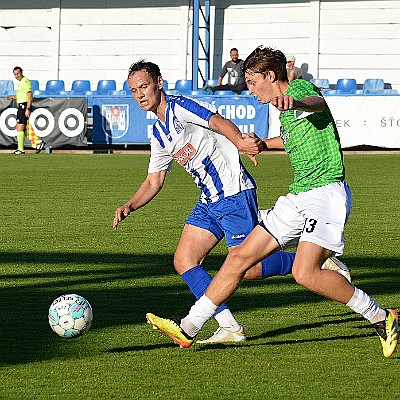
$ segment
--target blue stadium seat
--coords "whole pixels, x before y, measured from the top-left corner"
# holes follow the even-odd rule
[[[365,95],[370,96],[389,96],[398,95],[398,91],[393,89],[384,89],[380,90],[364,90]]]
[[[179,95],[179,91],[174,89],[170,89],[165,91],[167,95],[175,95],[173,96]]]
[[[166,91],[164,90],[168,90],[168,81],[166,80],[164,80],[163,90]]]
[[[338,79],[336,84],[336,88],[334,89],[347,93],[351,92],[352,90],[356,90],[357,88],[357,84],[355,79]]]
[[[15,90],[14,89],[14,82],[11,80],[0,80],[0,95],[7,95],[7,92]]]
[[[47,92],[44,90],[34,90],[32,93],[34,98],[45,97],[47,96]]]
[[[365,95],[365,91],[362,89],[355,89],[357,90],[353,90],[349,93],[352,95],[357,95],[355,96],[361,95],[361,96]]]
[[[109,94],[110,91],[115,91],[116,89],[116,81],[114,80],[99,80],[97,86],[96,94],[101,95],[105,95]]]
[[[218,82],[218,79],[207,79],[209,80],[205,80],[203,87],[208,87],[217,86]]]
[[[199,89],[197,90],[191,90],[190,92],[186,93],[186,95],[191,96],[204,96],[208,94],[208,92],[204,90]]]
[[[122,90],[123,90],[127,93],[125,94],[130,94],[131,92],[130,88],[126,79],[123,84],[123,86]]]
[[[57,94],[57,95],[66,97],[75,94],[71,91],[59,91]]]
[[[81,95],[85,95],[86,93],[87,92],[91,90],[91,84],[89,80],[75,80],[72,82],[71,89],[74,93],[75,94]]]
[[[237,95],[237,93],[236,93],[231,90],[218,90],[214,92],[214,95],[223,96],[228,96]]]
[[[321,89],[328,89],[330,88],[329,84],[329,80],[327,79],[311,79],[310,81],[316,86]]]
[[[382,79],[367,79],[364,81],[363,88],[364,90],[375,91],[379,91],[384,90],[384,80]]]
[[[39,90],[39,81],[37,80],[30,80],[32,87],[32,93],[33,93],[38,90]]]
[[[328,90],[324,90],[323,93],[324,96],[341,96],[345,94],[340,90],[326,89]]]
[[[178,90],[180,94],[181,93],[187,93],[191,91],[192,89],[192,80],[177,80],[175,84],[175,90]]]
[[[397,95],[399,94],[397,90],[395,89],[384,89],[384,95]]]
[[[65,91],[65,85],[64,80],[48,80],[46,84],[46,94],[51,95],[55,95],[62,91]]]

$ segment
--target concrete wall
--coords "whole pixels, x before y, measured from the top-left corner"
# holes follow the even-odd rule
[[[90,79],[94,90],[99,79],[113,79],[117,81],[117,89],[121,89],[131,63],[142,58],[158,62],[171,88],[177,79],[191,78],[191,42],[192,16],[189,1],[153,1],[150,7],[148,1],[104,0],[95,2],[89,6],[82,0],[43,0],[39,2],[2,0],[0,7],[0,79],[12,79],[12,68],[19,64],[29,78],[40,80],[42,90],[48,79],[64,79],[68,91],[74,79]],[[334,84],[338,78],[355,78],[359,84],[367,78],[382,78],[400,91],[400,0],[386,1],[316,1],[312,0],[296,1],[251,1],[212,1],[211,23],[212,77],[217,76],[223,63],[229,59],[229,49],[236,46],[243,59],[258,45],[263,44],[278,48],[297,57],[296,65],[303,67],[310,77],[328,78]]]

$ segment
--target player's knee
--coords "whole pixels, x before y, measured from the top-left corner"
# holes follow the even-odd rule
[[[314,277],[313,276],[308,269],[301,266],[293,266],[292,275],[296,282],[302,286],[310,289],[313,285],[313,281]]]
[[[176,271],[177,272],[181,275],[185,272],[185,262],[184,257],[182,257],[179,253],[175,253],[174,258],[173,264]]]
[[[252,266],[248,261],[246,257],[241,253],[240,247],[236,247],[231,250],[228,255],[225,263],[231,270],[235,272],[239,272],[244,275]]]
[[[175,252],[173,264],[176,271],[179,275],[181,275],[186,272],[190,269],[200,264],[200,260],[194,259],[190,257],[188,257],[188,254],[183,254],[179,252],[177,252],[176,254]]]

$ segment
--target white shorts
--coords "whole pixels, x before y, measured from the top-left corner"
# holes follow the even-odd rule
[[[275,205],[270,210],[259,210],[259,223],[275,238],[282,248],[295,247],[302,241],[311,242],[332,251],[337,255],[343,254],[344,248],[344,227],[352,208],[352,195],[349,186],[344,182],[337,182],[294,195],[290,194],[279,197]]]

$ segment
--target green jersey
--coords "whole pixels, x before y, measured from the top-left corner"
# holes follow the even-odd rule
[[[280,114],[281,130],[280,136],[283,142],[285,150],[289,156],[294,172],[294,183],[289,186],[290,193],[295,194],[343,180],[345,175],[344,170],[343,159],[338,132],[329,108],[327,108],[322,112],[309,113],[298,110],[288,110]],[[299,100],[311,96],[321,96],[319,89],[306,80],[299,79],[291,82],[285,94]]]
[[[24,76],[23,76],[19,82],[18,87],[18,89],[16,93],[16,102],[19,104],[28,102],[28,92],[32,92],[32,86],[30,80]]]

